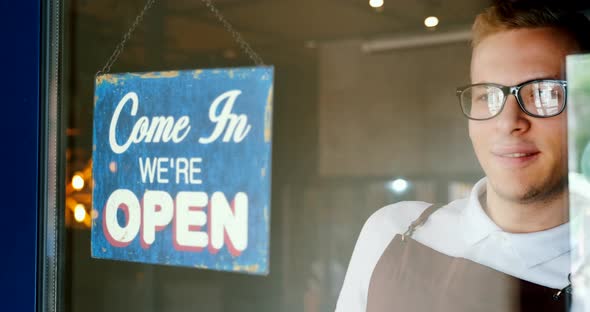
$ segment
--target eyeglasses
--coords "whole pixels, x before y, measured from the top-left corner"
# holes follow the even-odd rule
[[[566,98],[567,82],[563,80],[538,79],[525,82],[515,86],[507,86],[491,83],[480,83],[458,88],[456,92],[464,115],[468,118],[474,120],[485,120],[490,119],[496,116],[503,110],[507,97],[511,94],[515,96],[522,111],[533,117],[542,118],[546,118],[558,115],[564,110],[566,103]]]

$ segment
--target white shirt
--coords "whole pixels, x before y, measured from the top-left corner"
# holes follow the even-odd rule
[[[419,242],[449,256],[465,258],[521,279],[552,288],[562,288],[569,284],[567,276],[570,271],[570,255],[569,222],[554,228],[538,232],[517,234],[502,231],[486,214],[479,201],[479,196],[485,191],[486,179],[484,178],[475,185],[469,197],[454,201],[434,212],[423,225],[417,228],[412,237]],[[336,311],[365,311],[369,284],[373,270],[383,252],[395,235],[403,233],[412,222],[431,204],[423,202],[400,202],[380,209],[367,220],[362,229],[353,252],[337,304]]]

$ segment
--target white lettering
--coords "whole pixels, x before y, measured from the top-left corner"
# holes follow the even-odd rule
[[[119,145],[116,138],[117,132],[117,124],[124,105],[130,100],[132,105],[130,115],[134,117],[137,113],[139,102],[138,95],[134,92],[129,92],[121,99],[114,111],[109,128],[109,143],[111,148],[114,153],[120,154],[126,151],[132,143],[138,144],[142,142],[149,143],[170,142],[178,143],[186,138],[190,130],[190,120],[188,116],[181,116],[176,122],[172,116],[154,116],[151,120],[147,117],[143,116],[136,121],[129,136],[123,145]]]
[[[247,247],[248,241],[248,198],[246,194],[242,192],[237,193],[231,205],[228,202],[224,194],[220,192],[214,192],[211,197],[210,225],[211,244],[213,248],[218,250],[222,248],[224,243],[224,234],[227,233],[228,241],[228,249],[232,255],[237,256]]]
[[[185,158],[177,158],[176,161],[176,178],[175,180],[176,184],[180,184],[180,176],[183,175],[184,177],[184,183],[186,184],[188,181],[188,160]]]
[[[154,183],[165,184],[170,183],[169,174],[174,176],[176,184],[184,183],[185,184],[202,184],[202,180],[198,178],[200,173],[202,172],[200,165],[202,162],[202,158],[189,158],[145,157],[138,158],[141,179],[142,183]],[[169,173],[169,171],[173,171],[173,173]]]
[[[163,165],[164,163],[168,163],[168,158],[158,158],[157,165],[158,176],[157,181],[159,183],[167,183],[170,181],[166,178],[162,177],[162,173],[166,173],[168,172],[168,168]]]
[[[116,126],[119,116],[124,105],[130,100],[132,101],[132,105],[131,116],[135,116],[137,112],[138,106],[138,95],[134,92],[129,92],[120,100],[113,114],[110,125],[109,132],[109,143],[114,153],[120,154],[127,150],[131,143],[130,137],[123,145],[118,145],[116,138]]]
[[[199,143],[204,144],[208,144],[214,142],[223,134],[224,134],[222,141],[225,142],[229,142],[233,138],[233,142],[238,143],[244,139],[251,129],[251,125],[248,124],[247,116],[244,114],[238,115],[232,114],[232,109],[237,97],[241,94],[241,90],[232,90],[224,93],[216,98],[209,108],[209,119],[215,124],[215,128],[208,138],[199,138]],[[225,100],[226,100],[218,114],[216,114],[218,107]]]
[[[201,173],[201,169],[197,165],[200,164],[202,160],[201,158],[191,158],[190,161],[190,167],[189,165],[190,174],[189,179],[191,184],[201,184],[203,180],[195,178],[195,174]]]
[[[144,159],[140,157],[139,160],[140,171],[142,179],[142,183],[146,183],[146,178],[149,178],[149,183],[153,183],[154,178],[156,170],[156,162],[157,158],[154,158],[152,161],[149,157]]]
[[[127,247],[140,233],[140,245],[147,250],[156,241],[156,232],[164,230],[169,224],[173,223],[172,236],[172,242],[176,250],[187,251],[201,251],[204,247],[209,247],[209,251],[214,254],[226,245],[229,252],[235,257],[240,255],[248,246],[248,195],[242,192],[238,192],[230,204],[222,192],[214,192],[210,198],[206,193],[185,191],[177,193],[174,201],[167,191],[146,191],[141,202],[132,191],[125,189],[117,189],[109,197],[105,207],[103,221],[103,233],[111,245],[117,247]],[[125,225],[121,226],[117,216],[119,210],[125,213]],[[208,232],[201,228],[208,224]]]
[[[208,197],[206,193],[202,192],[179,192],[176,197],[176,211],[174,231],[174,243],[176,248],[180,250],[199,250],[208,245],[208,234],[203,231],[199,229],[207,223],[207,216],[203,209],[208,205]]]
[[[140,204],[133,192],[126,189],[118,189],[111,194],[107,200],[105,207],[103,223],[103,229],[108,240],[113,246],[124,247],[134,240],[138,233],[141,225],[141,209]],[[126,226],[120,226],[117,217],[117,210],[122,209],[126,215]]]
[[[162,230],[172,221],[174,212],[174,205],[172,197],[167,192],[161,191],[146,191],[143,198],[143,215],[142,238],[141,244],[144,248],[148,248],[155,240],[155,233]]]

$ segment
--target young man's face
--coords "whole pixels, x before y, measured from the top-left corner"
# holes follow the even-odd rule
[[[564,189],[567,178],[567,167],[566,112],[550,118],[536,118],[525,114],[519,107],[515,97],[511,95],[507,99],[503,111],[497,116],[489,120],[479,121],[469,120],[469,134],[477,157],[488,178],[489,186],[496,195],[506,200],[522,203],[547,199],[547,196],[558,194]],[[536,28],[532,29],[520,29],[500,32],[487,37],[474,48],[471,67],[471,75],[472,83],[488,82],[511,86],[535,79],[564,79],[565,56],[576,51],[577,45],[574,40],[559,30],[548,28]]]

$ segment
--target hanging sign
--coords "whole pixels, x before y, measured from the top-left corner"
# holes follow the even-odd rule
[[[273,67],[253,67],[249,68],[114,74],[98,76],[96,81],[93,144],[93,185],[92,257],[97,258],[193,267],[267,275],[269,258],[271,131],[273,77]]]

